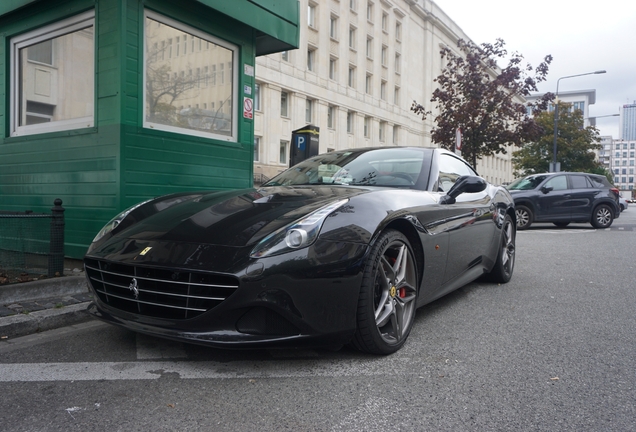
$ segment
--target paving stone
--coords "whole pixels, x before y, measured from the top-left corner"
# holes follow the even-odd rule
[[[9,316],[16,315],[16,312],[10,309],[3,306],[0,306],[0,317],[4,317]]]

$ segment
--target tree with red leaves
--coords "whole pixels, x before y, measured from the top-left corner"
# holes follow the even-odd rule
[[[537,91],[537,84],[545,80],[553,56],[547,55],[542,63],[534,69],[530,64],[522,66],[523,56],[516,52],[509,56],[506,68],[499,68],[496,59],[504,59],[509,55],[501,38],[494,44],[485,43],[478,46],[472,42],[460,39],[457,43],[460,55],[446,45],[440,52],[442,59],[447,64],[435,81],[439,86],[433,93],[430,101],[436,105],[435,126],[431,132],[433,142],[447,149],[454,149],[457,127],[462,130],[462,154],[474,167],[478,159],[498,153],[506,153],[509,145],[521,146],[537,138],[542,133],[542,129],[528,112],[537,113],[546,109],[554,94],[548,93],[531,104],[524,102],[524,98]],[[433,113],[414,100],[411,110],[422,116],[422,120]]]

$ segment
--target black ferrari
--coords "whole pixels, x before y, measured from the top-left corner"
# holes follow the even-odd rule
[[[461,157],[438,148],[395,147],[355,149],[322,154],[290,168],[257,189],[184,192],[160,197],[136,205],[116,216],[97,234],[84,259],[86,273],[94,300],[87,309],[93,317],[138,332],[177,340],[225,348],[338,345],[349,344],[367,353],[390,354],[403,346],[411,330],[416,309],[480,277],[503,284],[511,279],[515,260],[515,208],[508,190],[485,182]]]

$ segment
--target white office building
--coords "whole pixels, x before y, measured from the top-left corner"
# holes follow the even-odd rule
[[[255,107],[255,131],[254,170],[256,183],[263,177],[270,178],[288,167],[292,132],[309,124],[319,127],[319,152],[382,145],[417,146],[432,146],[431,133],[434,115],[424,121],[410,110],[413,100],[433,109],[429,101],[435,86],[434,79],[441,73],[442,64],[439,52],[442,46],[456,47],[457,39],[469,40],[468,36],[431,0],[300,0],[301,19],[300,49],[256,58],[257,87],[254,91]],[[497,185],[512,181],[511,151],[480,160],[476,169],[487,180]]]

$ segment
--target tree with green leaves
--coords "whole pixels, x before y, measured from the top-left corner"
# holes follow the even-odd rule
[[[559,112],[557,136],[557,160],[561,165],[561,171],[590,172],[599,173],[605,175],[603,168],[595,158],[594,150],[601,148],[599,130],[593,126],[583,127],[584,123],[583,114],[580,109],[572,110],[571,104],[559,102]],[[553,158],[554,136],[554,112],[545,111],[535,115],[535,121],[543,132],[533,142],[514,152],[512,160],[515,176],[519,177],[525,175],[548,172]]]
[[[439,86],[433,93],[430,100],[435,106],[437,114],[434,119],[435,125],[431,131],[432,141],[444,148],[454,149],[457,128],[462,131],[462,155],[475,166],[478,159],[498,153],[506,153],[509,145],[519,146],[531,141],[541,133],[528,109],[533,112],[544,110],[555,95],[548,93],[531,104],[524,103],[524,98],[537,91],[537,84],[545,80],[553,57],[549,55],[535,69],[529,64],[522,66],[523,56],[515,51],[509,57],[503,39],[497,39],[495,44],[484,43],[478,46],[472,42],[460,39],[457,43],[458,52],[446,46],[441,49],[440,54],[446,65],[435,81]],[[433,113],[415,101],[410,109],[421,116],[423,120]],[[506,67],[500,69],[496,59],[505,60],[509,60]]]

